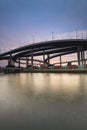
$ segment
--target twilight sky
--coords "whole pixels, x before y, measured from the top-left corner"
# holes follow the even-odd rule
[[[47,40],[51,39],[52,35],[52,32],[54,32],[54,37],[56,38],[60,38],[56,36],[64,37],[61,35],[64,34],[72,34],[77,28],[81,33],[81,31],[86,32],[87,28],[87,0],[0,0],[0,48],[1,52],[2,52],[11,48],[18,47],[18,46],[30,43],[34,42],[33,41],[33,35],[34,37],[35,42],[43,40]]]

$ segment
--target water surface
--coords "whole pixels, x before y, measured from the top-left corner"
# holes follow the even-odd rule
[[[5,74],[7,75],[1,74],[0,77],[0,129],[2,130],[6,129],[13,130],[42,130],[78,130],[76,129],[83,130],[87,130],[87,75],[85,74],[63,74],[33,73],[26,73],[22,74]]]

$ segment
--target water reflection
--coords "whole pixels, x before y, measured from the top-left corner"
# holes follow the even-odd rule
[[[4,97],[7,93],[9,95],[13,93],[16,94],[25,94],[26,97],[30,95],[43,96],[46,94],[50,97],[62,97],[66,98],[66,97],[70,99],[81,96],[82,95],[86,96],[87,90],[86,83],[87,85],[87,75],[83,74],[51,74],[43,74],[39,73],[35,74],[30,73],[32,74],[22,74],[8,75],[4,75],[0,76],[0,80],[1,86],[3,86],[0,96],[1,95],[3,96],[2,92],[3,94],[4,92]]]
[[[5,126],[10,129],[10,124],[12,124],[11,129],[14,127],[17,128],[26,130],[26,126],[30,127],[29,128],[29,129],[48,130],[48,128],[52,129],[53,130],[55,128],[64,130],[67,129],[71,129],[78,128],[82,130],[84,125],[87,127],[86,125],[87,119],[86,115],[87,111],[87,75],[85,74],[53,74],[43,73],[45,74],[39,73],[26,73],[22,74],[18,74],[0,75],[0,119],[1,125],[0,123],[0,128]]]
[[[41,94],[48,93],[50,95],[61,95],[59,94],[63,95],[66,94],[64,95],[71,96],[69,95],[75,96],[76,94],[79,95],[81,93],[85,94],[87,88],[86,87],[87,76],[85,75],[80,75],[76,74],[78,75],[71,74],[73,75],[69,74],[59,74],[61,75],[55,74],[44,74],[38,73],[40,74],[23,74],[18,76],[17,74],[17,78],[19,82],[20,81],[18,85],[19,88],[21,86],[24,92],[24,88],[26,90],[27,87],[28,91],[32,90],[33,93],[35,94],[35,93],[39,95],[39,94],[43,93]]]

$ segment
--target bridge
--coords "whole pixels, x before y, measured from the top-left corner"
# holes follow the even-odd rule
[[[30,66],[29,65],[33,68],[34,64],[34,62],[43,63],[41,64],[49,66],[51,65],[50,63],[50,59],[52,59],[56,57],[59,57],[60,60],[58,64],[61,66],[63,64],[62,60],[62,56],[63,56],[75,53],[77,56],[77,60],[75,61],[70,61],[72,62],[76,62],[79,64],[77,65],[82,65],[86,64],[86,54],[85,54],[87,50],[87,39],[64,39],[66,40],[62,39],[64,40],[55,40],[42,42],[36,43],[31,44],[27,45],[14,49],[11,50],[0,54],[0,60],[7,60],[8,62],[8,66],[13,65],[18,64],[19,68],[21,65],[22,64],[26,64],[26,66]],[[41,56],[43,57],[39,59],[36,57]]]

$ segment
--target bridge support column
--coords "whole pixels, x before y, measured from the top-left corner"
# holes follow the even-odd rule
[[[20,59],[19,57],[18,67],[20,68]]]
[[[8,62],[9,67],[11,65],[15,66],[15,62],[9,59]]]
[[[84,65],[86,65],[86,60],[85,55],[85,51],[83,51],[84,59]]]
[[[62,66],[62,59],[60,55],[60,66]]]
[[[82,46],[81,47],[81,62],[83,66],[84,64],[84,52]]]
[[[31,49],[31,66],[33,70],[33,49]]]
[[[12,56],[11,58],[11,65],[15,66],[15,62],[12,60]]]
[[[45,50],[43,50],[43,57],[44,67],[45,65]]]
[[[15,63],[12,59],[12,55],[10,53],[10,57],[8,61],[8,66],[15,66]]]
[[[9,58],[8,60],[8,66],[12,65],[11,64],[11,60]]]
[[[26,67],[28,67],[29,63],[29,57],[27,57],[26,60]]]
[[[78,43],[77,49],[77,53],[78,65],[80,65],[80,45]]]
[[[47,57],[48,61],[48,66],[50,63],[50,58],[49,60],[50,55],[48,53]]]
[[[82,65],[85,65],[85,53],[82,46],[81,47],[81,61]]]

